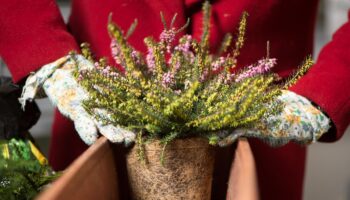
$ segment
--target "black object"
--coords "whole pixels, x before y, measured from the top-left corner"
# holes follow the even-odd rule
[[[25,111],[22,110],[21,105],[18,100],[21,94],[22,88],[12,82],[11,78],[7,77],[0,77],[0,139],[5,139],[16,138],[21,137],[23,133],[30,129],[33,125],[37,123],[41,113],[37,105],[34,101],[26,103]]]

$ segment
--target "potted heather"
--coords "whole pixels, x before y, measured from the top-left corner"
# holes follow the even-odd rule
[[[137,51],[127,43],[127,39],[135,28],[138,21],[131,25],[126,34],[115,24],[110,20],[108,26],[108,30],[111,37],[111,48],[116,64],[124,68],[122,72],[106,62],[106,58],[95,62],[86,44],[82,45],[82,53],[87,59],[96,63],[94,69],[77,69],[75,75],[78,80],[92,97],[84,101],[84,107],[90,114],[100,121],[130,130],[136,133],[136,143],[127,154],[127,167],[133,198],[138,199],[172,199],[176,198],[193,199],[210,199],[210,192],[214,159],[213,146],[220,144],[221,139],[225,137],[234,130],[239,128],[255,126],[272,114],[279,112],[282,107],[275,98],[280,95],[282,90],[293,84],[312,64],[309,59],[296,74],[286,82],[277,84],[279,77],[269,70],[277,63],[267,56],[256,63],[242,70],[232,72],[237,65],[237,58],[243,45],[248,13],[243,13],[239,26],[236,41],[230,34],[226,35],[217,54],[211,54],[209,50],[209,35],[210,25],[209,21],[210,7],[209,3],[204,3],[203,32],[200,42],[185,34],[176,42],[175,35],[185,29],[189,22],[183,27],[178,29],[172,26],[177,16],[169,23],[161,17],[165,28],[158,39],[148,37],[143,40],[149,51],[145,55]]]

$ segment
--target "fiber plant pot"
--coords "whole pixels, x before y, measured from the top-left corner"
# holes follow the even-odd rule
[[[211,197],[211,189],[215,152],[213,147],[208,144],[208,140],[201,138],[189,138],[185,139],[177,139],[171,142],[167,145],[163,155],[163,166],[160,160],[164,146],[157,141],[146,143],[144,147],[144,154],[145,162],[141,162],[138,158],[138,147],[136,144],[127,154],[126,160],[128,177],[130,184],[132,199],[142,200],[167,199],[167,200],[174,199],[209,200]]]

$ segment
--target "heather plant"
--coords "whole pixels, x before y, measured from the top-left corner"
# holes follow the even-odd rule
[[[233,35],[227,34],[224,38],[222,44],[216,54],[212,54],[209,49],[210,21],[210,6],[207,1],[203,6],[203,31],[200,42],[185,33],[176,43],[175,35],[186,29],[189,21],[183,26],[177,29],[174,25],[176,14],[170,23],[166,21],[161,13],[161,18],[165,28],[158,39],[150,37],[145,38],[144,42],[148,49],[146,55],[133,48],[127,41],[137,25],[137,19],[125,34],[116,24],[109,20],[108,31],[111,38],[111,52],[116,64],[110,64],[103,58],[95,62],[87,44],[82,44],[82,53],[86,58],[95,63],[95,68],[91,70],[77,70],[75,74],[80,83],[89,93],[92,97],[84,102],[85,109],[93,116],[104,123],[120,126],[137,133],[139,142],[150,139],[157,139],[166,144],[176,138],[200,136],[207,137],[210,144],[215,145],[222,136],[238,128],[258,127],[261,120],[279,112],[283,106],[276,98],[282,91],[295,83],[313,63],[309,57],[298,71],[285,82],[280,82],[280,77],[270,70],[276,65],[276,59],[267,56],[247,67],[240,70],[233,70],[237,65],[239,53],[244,44],[248,13],[243,13],[237,32],[237,38],[233,41]],[[118,70],[116,65],[124,70]]]

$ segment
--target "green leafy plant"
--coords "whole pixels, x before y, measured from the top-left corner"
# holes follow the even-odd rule
[[[263,118],[280,111],[283,106],[275,99],[283,90],[295,83],[307,70],[312,64],[311,58],[307,59],[300,69],[286,83],[280,83],[280,77],[269,70],[276,64],[276,60],[267,56],[256,63],[241,70],[233,70],[237,65],[237,59],[244,44],[248,13],[244,13],[239,24],[237,37],[234,42],[230,33],[226,35],[217,54],[211,54],[209,50],[210,20],[210,5],[207,1],[203,6],[203,33],[200,41],[195,40],[189,35],[183,35],[175,44],[175,35],[184,30],[189,22],[179,29],[173,27],[176,15],[173,18],[169,26],[161,13],[164,29],[158,40],[151,37],[144,38],[144,42],[148,49],[146,54],[136,51],[126,40],[136,28],[137,19],[131,26],[126,35],[111,19],[108,24],[108,31],[110,35],[112,55],[117,65],[123,68],[122,72],[107,62],[105,58],[95,62],[87,44],[83,44],[82,51],[85,57],[95,63],[96,67],[92,70],[78,70],[75,76],[92,97],[84,102],[85,109],[93,116],[105,123],[118,125],[138,133],[141,138],[161,140],[165,145],[176,138],[200,136],[207,137],[210,144],[215,145],[219,139],[221,134],[226,133],[238,128],[257,126]]]
[[[32,148],[30,143],[28,140],[16,139],[12,139],[7,141],[0,141],[0,151],[1,149],[0,158],[0,195],[1,199],[12,200],[33,199],[44,187],[58,177],[60,173],[54,173],[47,163],[41,163],[32,153]]]

